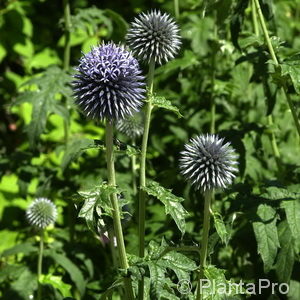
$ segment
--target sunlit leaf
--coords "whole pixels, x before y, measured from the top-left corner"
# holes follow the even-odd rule
[[[257,214],[259,221],[253,222],[253,227],[258,246],[258,252],[261,256],[264,263],[264,269],[266,273],[269,272],[272,267],[276,257],[278,248],[280,247],[277,230],[276,223],[277,219],[276,215],[276,211],[271,207],[265,204],[258,205]]]
[[[158,183],[154,181],[151,181],[144,189],[147,193],[147,194],[155,197],[161,201],[164,205],[166,214],[170,214],[173,219],[175,222],[178,228],[181,232],[183,235],[185,232],[185,218],[188,214],[186,210],[184,208],[181,203],[182,202],[184,201],[184,198],[178,197],[171,193],[171,190],[166,189],[163,187]]]

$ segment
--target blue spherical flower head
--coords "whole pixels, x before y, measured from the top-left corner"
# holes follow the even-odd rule
[[[173,58],[179,50],[181,43],[179,34],[179,28],[172,18],[167,13],[163,13],[158,10],[154,10],[149,12],[140,14],[135,18],[130,27],[126,36],[126,41],[136,56],[143,61],[150,63],[152,58],[156,63],[161,64],[168,61]]]
[[[190,143],[185,145],[185,150],[181,152],[180,165],[181,172],[188,181],[189,179],[194,186],[203,192],[218,188],[224,188],[231,183],[233,178],[235,177],[234,173],[238,171],[236,167],[237,163],[236,159],[237,155],[233,152],[235,151],[230,147],[230,143],[223,143],[225,138],[220,138],[216,135],[210,134],[205,135],[200,135],[195,138],[190,140]]]
[[[48,199],[46,198],[36,198],[28,208],[26,211],[26,216],[28,221],[31,225],[36,227],[40,229],[44,229],[45,228],[49,225],[54,223],[57,217],[57,210],[55,204]]]
[[[113,121],[121,119],[139,110],[142,105],[142,101],[145,93],[143,78],[137,61],[130,52],[126,50],[123,46],[117,45],[111,42],[107,44],[103,43],[97,47],[93,47],[91,51],[83,56],[79,62],[79,66],[75,69],[80,73],[73,76],[77,79],[73,83],[74,93],[76,98],[76,102],[84,113],[89,117],[95,119]]]

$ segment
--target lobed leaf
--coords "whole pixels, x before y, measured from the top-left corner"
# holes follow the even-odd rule
[[[58,113],[65,118],[65,122],[69,122],[69,114],[62,103],[58,102],[57,97],[59,96],[70,97],[71,91],[68,86],[71,76],[57,66],[51,66],[38,76],[29,80],[23,85],[29,87],[35,87],[35,90],[27,90],[18,96],[16,104],[20,104],[26,102],[32,103],[32,111],[31,120],[26,129],[29,139],[30,145],[34,148],[39,137],[45,130],[48,115],[52,113]]]
[[[227,229],[224,222],[222,217],[219,213],[215,212],[212,213],[213,216],[215,228],[218,234],[221,239],[222,242],[227,245],[230,238],[230,234]]]
[[[172,191],[164,188],[165,187],[160,186],[160,184],[154,181],[151,181],[144,189],[148,195],[154,196],[164,204],[166,214],[170,214],[173,219],[175,222],[179,230],[181,231],[182,235],[185,233],[185,218],[188,214],[186,210],[184,208],[181,203],[182,202],[184,201],[184,198],[175,196],[175,195],[170,192]]]
[[[180,118],[184,116],[180,113],[180,112],[178,108],[171,103],[171,101],[167,100],[163,97],[159,96],[151,96],[151,101],[153,106],[154,106],[168,110],[174,112]]]

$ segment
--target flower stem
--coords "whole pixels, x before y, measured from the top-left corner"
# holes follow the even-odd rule
[[[273,61],[274,61],[275,66],[278,67],[279,65],[275,52],[270,39],[266,25],[262,12],[259,2],[259,0],[254,0],[256,7],[257,12],[261,25],[263,32],[267,45],[268,48]],[[300,136],[300,125],[295,108],[288,93],[286,85],[284,85],[283,88],[290,110],[291,110],[295,125],[299,136]]]
[[[146,159],[148,139],[150,126],[152,106],[151,100],[153,89],[153,80],[154,76],[155,62],[153,57],[150,62],[149,67],[147,82],[148,92],[148,100],[145,106],[145,117],[144,130],[142,142],[141,156],[140,167],[140,179],[139,202],[139,218],[138,223],[139,229],[138,227],[139,241],[139,256],[144,258],[145,246],[145,212],[146,204],[145,206],[146,197],[146,193],[143,189],[146,185]],[[139,282],[138,295],[138,299],[142,300],[144,295],[144,282],[143,278]]]
[[[134,197],[135,197],[137,192],[136,177],[136,157],[137,156],[133,155],[131,157],[131,161],[132,177],[132,184]],[[137,145],[135,144],[135,140],[133,140],[132,143],[133,146]]]
[[[124,240],[122,228],[121,223],[119,205],[116,192],[110,195],[111,204],[113,209],[112,211],[113,215],[114,231],[116,236],[120,267],[125,271],[129,268],[126,253]],[[116,186],[115,172],[114,165],[114,159],[113,136],[113,124],[107,120],[106,125],[106,153],[107,165],[108,181],[108,185]],[[133,300],[134,298],[131,281],[130,277],[124,277],[124,282],[125,292],[127,297],[125,298],[128,299]]]
[[[179,0],[174,0],[174,11],[176,19],[178,19],[180,15],[179,6]]]
[[[271,114],[267,116],[267,120],[270,132],[269,133],[269,138],[271,143],[272,149],[275,159],[279,173],[281,173],[282,168],[281,164],[279,148],[278,147],[275,134],[272,129],[273,123],[273,118],[272,114]],[[255,0],[252,0],[251,2],[252,18],[255,36],[259,36],[259,29],[257,19],[256,7]],[[277,60],[276,57],[275,55],[275,59]]]
[[[208,242],[210,223],[210,207],[211,203],[212,191],[211,190],[207,190],[204,194],[205,201],[204,206],[204,212],[203,231],[202,240],[200,254],[200,270],[198,279],[197,294],[197,298],[195,299],[200,300],[201,298],[201,279],[204,279],[204,269],[206,265]]]
[[[44,240],[44,230],[41,230],[40,235],[40,239],[39,250],[38,257],[37,274],[37,279],[38,287],[37,296],[37,300],[41,300],[42,298],[42,287],[40,283],[40,281],[42,273],[42,262],[43,258]]]

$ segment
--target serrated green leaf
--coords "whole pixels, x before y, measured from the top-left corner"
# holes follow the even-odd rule
[[[52,250],[45,250],[44,252],[45,256],[48,256],[52,258],[56,263],[60,265],[69,273],[70,277],[75,284],[81,295],[82,296],[84,295],[86,283],[84,279],[83,275],[80,269],[68,258],[65,255],[58,253],[51,249]]]
[[[48,275],[42,275],[40,281],[43,284],[49,284],[53,286],[54,288],[58,289],[63,296],[64,297],[70,297],[72,296],[71,291],[72,286],[63,282],[61,276],[55,276],[51,274],[46,274]]]
[[[278,253],[277,260],[275,265],[275,269],[280,282],[283,282],[288,283],[290,280],[294,264],[295,255],[294,246],[294,240],[292,236],[291,231],[286,221],[282,221],[278,227],[278,232],[280,244],[281,247]]]
[[[298,193],[292,192],[284,188],[272,187],[267,187],[266,190],[266,192],[260,195],[262,198],[270,200],[278,200],[282,201],[283,200],[296,199],[300,199],[300,193]]]
[[[111,19],[105,15],[105,11],[100,9],[96,7],[87,7],[89,8],[79,9],[77,10],[76,15],[72,16],[71,17],[72,29],[73,33],[75,31],[81,30],[85,32],[89,36],[96,36],[103,26],[107,29],[107,34],[111,34],[113,28]]]
[[[219,213],[215,212],[214,211],[213,216],[214,222],[216,230],[218,234],[221,239],[222,242],[227,245],[228,242],[230,238],[230,234],[227,229],[225,225],[222,217]]]
[[[300,250],[300,200],[286,200],[281,203],[281,207],[284,208],[286,215],[288,224],[292,235],[296,242],[297,252],[299,252]]]
[[[18,277],[16,281],[15,281],[11,284],[11,288],[20,296],[24,299],[30,299],[30,297],[36,289],[37,287],[36,275],[31,272],[27,267],[22,274]]]
[[[297,93],[300,94],[300,54],[296,54],[283,62],[280,64],[281,72],[281,76],[285,77],[286,76],[290,78],[293,85]]]
[[[26,269],[26,266],[14,265],[7,264],[2,267],[1,266],[0,278],[0,282],[7,280],[8,278],[11,280],[19,277]]]
[[[32,244],[28,242],[29,243],[25,243],[19,244],[13,247],[2,252],[1,256],[4,257],[21,253],[26,255],[27,254],[37,251],[37,248],[32,245]]]
[[[70,141],[66,147],[66,150],[63,157],[61,164],[62,169],[64,170],[70,163],[78,158],[82,152],[89,149],[98,148],[98,147],[95,143],[95,141],[90,139],[81,138],[79,139],[74,139]]]
[[[154,107],[156,106],[157,107],[161,108],[174,112],[179,118],[183,117],[183,116],[180,112],[178,108],[171,103],[171,101],[167,100],[163,97],[159,96],[151,96],[151,102]]]
[[[264,43],[264,39],[261,37],[254,34],[252,34],[244,38],[240,38],[239,41],[239,46],[243,49],[245,49],[252,46],[257,47],[263,44]]]
[[[121,193],[121,190],[116,187],[111,186],[106,184],[107,183],[103,183],[99,186],[97,186],[89,190],[83,191],[78,192],[79,197],[78,201],[85,201],[80,211],[78,216],[85,219],[88,227],[91,231],[95,232],[96,227],[98,232],[100,229],[105,230],[105,223],[102,216],[108,216],[112,217],[112,208],[110,200],[110,195],[114,193],[119,194]],[[127,204],[126,199],[119,199],[119,205],[121,213],[121,218],[124,216],[124,212],[122,212],[122,207]]]
[[[182,235],[185,233],[185,218],[188,214],[186,210],[184,208],[181,203],[182,202],[184,201],[184,198],[175,196],[175,195],[170,192],[172,191],[164,188],[165,187],[160,186],[160,184],[154,181],[152,181],[148,183],[148,185],[144,189],[148,195],[151,195],[155,197],[161,201],[164,205],[166,214],[170,214],[173,219],[175,222],[179,230],[181,231]]]
[[[24,84],[24,86],[33,86],[37,89],[35,91],[29,90],[24,92],[18,96],[16,104],[20,104],[26,102],[30,102],[32,105],[32,111],[31,120],[26,130],[28,134],[29,140],[31,147],[35,147],[37,141],[39,137],[44,131],[46,127],[48,114],[55,113],[59,110],[62,111],[59,105],[57,98],[58,96],[70,97],[71,93],[71,89],[68,85],[71,79],[71,76],[61,69],[55,66],[51,66],[37,77],[31,79]],[[64,117],[69,116],[64,111]],[[68,119],[64,120],[68,122]]]
[[[197,269],[197,266],[195,262],[184,255],[175,251],[170,251],[160,259],[158,261],[159,266],[166,268],[170,268],[169,269],[174,271],[179,281],[180,280],[189,280],[190,278],[189,272],[193,271]]]
[[[258,246],[258,252],[261,256],[264,264],[264,269],[265,273],[269,272],[272,267],[277,254],[277,250],[280,246],[278,236],[276,224],[277,219],[276,216],[276,211],[271,207],[265,204],[260,204],[257,210],[257,214],[260,219],[260,221],[253,222],[253,227]]]

